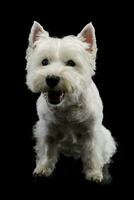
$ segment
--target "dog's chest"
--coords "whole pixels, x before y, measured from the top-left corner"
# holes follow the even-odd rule
[[[56,110],[51,113],[52,114],[50,118],[53,119],[53,122],[49,120],[48,121],[49,136],[53,138],[58,145],[60,151],[67,155],[71,155],[77,157],[77,155],[80,155],[80,153],[82,150],[86,141],[89,140],[92,126],[93,122],[93,118],[89,114],[87,111],[85,106],[84,105],[80,106],[74,105],[76,106],[73,106],[69,109],[63,111],[65,112],[58,110]]]
[[[80,154],[83,148],[85,142],[88,137],[89,139],[90,134],[89,125],[88,127],[87,123],[65,123],[67,124],[54,125],[53,127],[53,131],[54,137],[58,145],[60,151],[66,155],[71,155],[75,157],[78,157]]]

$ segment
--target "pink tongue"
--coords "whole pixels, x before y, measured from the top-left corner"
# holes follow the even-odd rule
[[[60,91],[58,91],[56,92],[53,91],[48,93],[48,98],[49,102],[53,104],[57,104],[60,103],[61,99],[62,92]]]

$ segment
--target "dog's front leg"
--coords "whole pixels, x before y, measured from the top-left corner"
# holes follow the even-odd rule
[[[58,154],[56,145],[53,142],[47,141],[46,140],[40,150],[36,152],[37,154],[36,167],[34,171],[35,176],[36,175],[39,175],[50,176],[52,173],[55,167],[56,162],[57,160],[57,156]]]
[[[58,155],[57,145],[55,143],[52,138],[47,137],[44,139],[45,138],[40,139],[42,138],[37,138],[38,142],[37,140],[36,148],[35,146],[37,156],[36,163],[36,167],[33,173],[35,175],[46,176],[50,176],[52,174],[53,170],[54,170]]]
[[[101,182],[103,179],[103,175],[102,170],[103,166],[101,152],[98,148],[94,142],[93,140],[92,142],[90,142],[86,144],[82,155],[83,167],[83,171],[87,180],[95,181],[97,182]]]

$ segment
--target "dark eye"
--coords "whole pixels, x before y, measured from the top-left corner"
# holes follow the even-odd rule
[[[72,66],[72,67],[76,65],[74,61],[72,60],[68,60],[66,63],[67,66]]]
[[[49,64],[49,60],[46,58],[42,60],[42,65],[45,66]]]

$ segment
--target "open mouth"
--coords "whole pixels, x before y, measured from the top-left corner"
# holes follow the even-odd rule
[[[60,104],[64,97],[64,92],[60,90],[58,91],[49,91],[47,94],[47,98],[49,103],[55,105],[59,104],[59,102]]]

